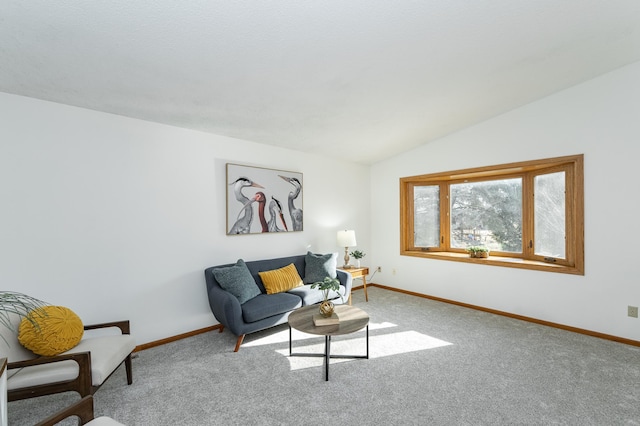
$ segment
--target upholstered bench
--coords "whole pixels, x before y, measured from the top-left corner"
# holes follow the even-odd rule
[[[9,401],[68,391],[77,391],[81,397],[93,394],[121,364],[125,364],[128,384],[132,384],[132,374],[131,355],[136,346],[135,340],[130,334],[129,320],[116,322],[82,326],[84,330],[81,340],[73,348],[54,356],[40,356],[21,346],[15,331],[0,325],[0,345],[4,346],[2,353],[9,359],[7,385]],[[21,320],[17,315],[11,314],[12,329],[16,330]]]

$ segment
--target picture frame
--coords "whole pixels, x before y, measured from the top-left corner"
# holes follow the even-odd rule
[[[299,232],[303,230],[303,173],[289,171],[250,166],[231,163],[226,163],[226,229],[227,235],[235,235],[284,232]]]

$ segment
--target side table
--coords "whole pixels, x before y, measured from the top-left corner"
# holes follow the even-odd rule
[[[349,273],[353,279],[362,278],[366,302],[368,302],[368,298],[367,287],[366,277],[369,273],[369,267],[357,267],[345,269],[339,267],[336,269]],[[351,293],[349,296],[349,305],[351,305]]]

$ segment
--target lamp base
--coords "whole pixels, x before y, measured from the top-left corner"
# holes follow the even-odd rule
[[[352,267],[354,266],[349,264],[350,258],[348,251],[348,247],[345,247],[344,261],[344,265],[341,267],[344,269],[349,269],[354,268]]]

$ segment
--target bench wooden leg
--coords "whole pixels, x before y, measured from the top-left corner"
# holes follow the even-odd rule
[[[239,336],[238,337],[234,351],[234,352],[238,352],[243,341],[245,336],[245,334],[243,334]]]
[[[125,364],[127,380],[128,385],[131,385],[133,380],[132,377],[132,357],[130,353],[129,355],[125,360]]]

